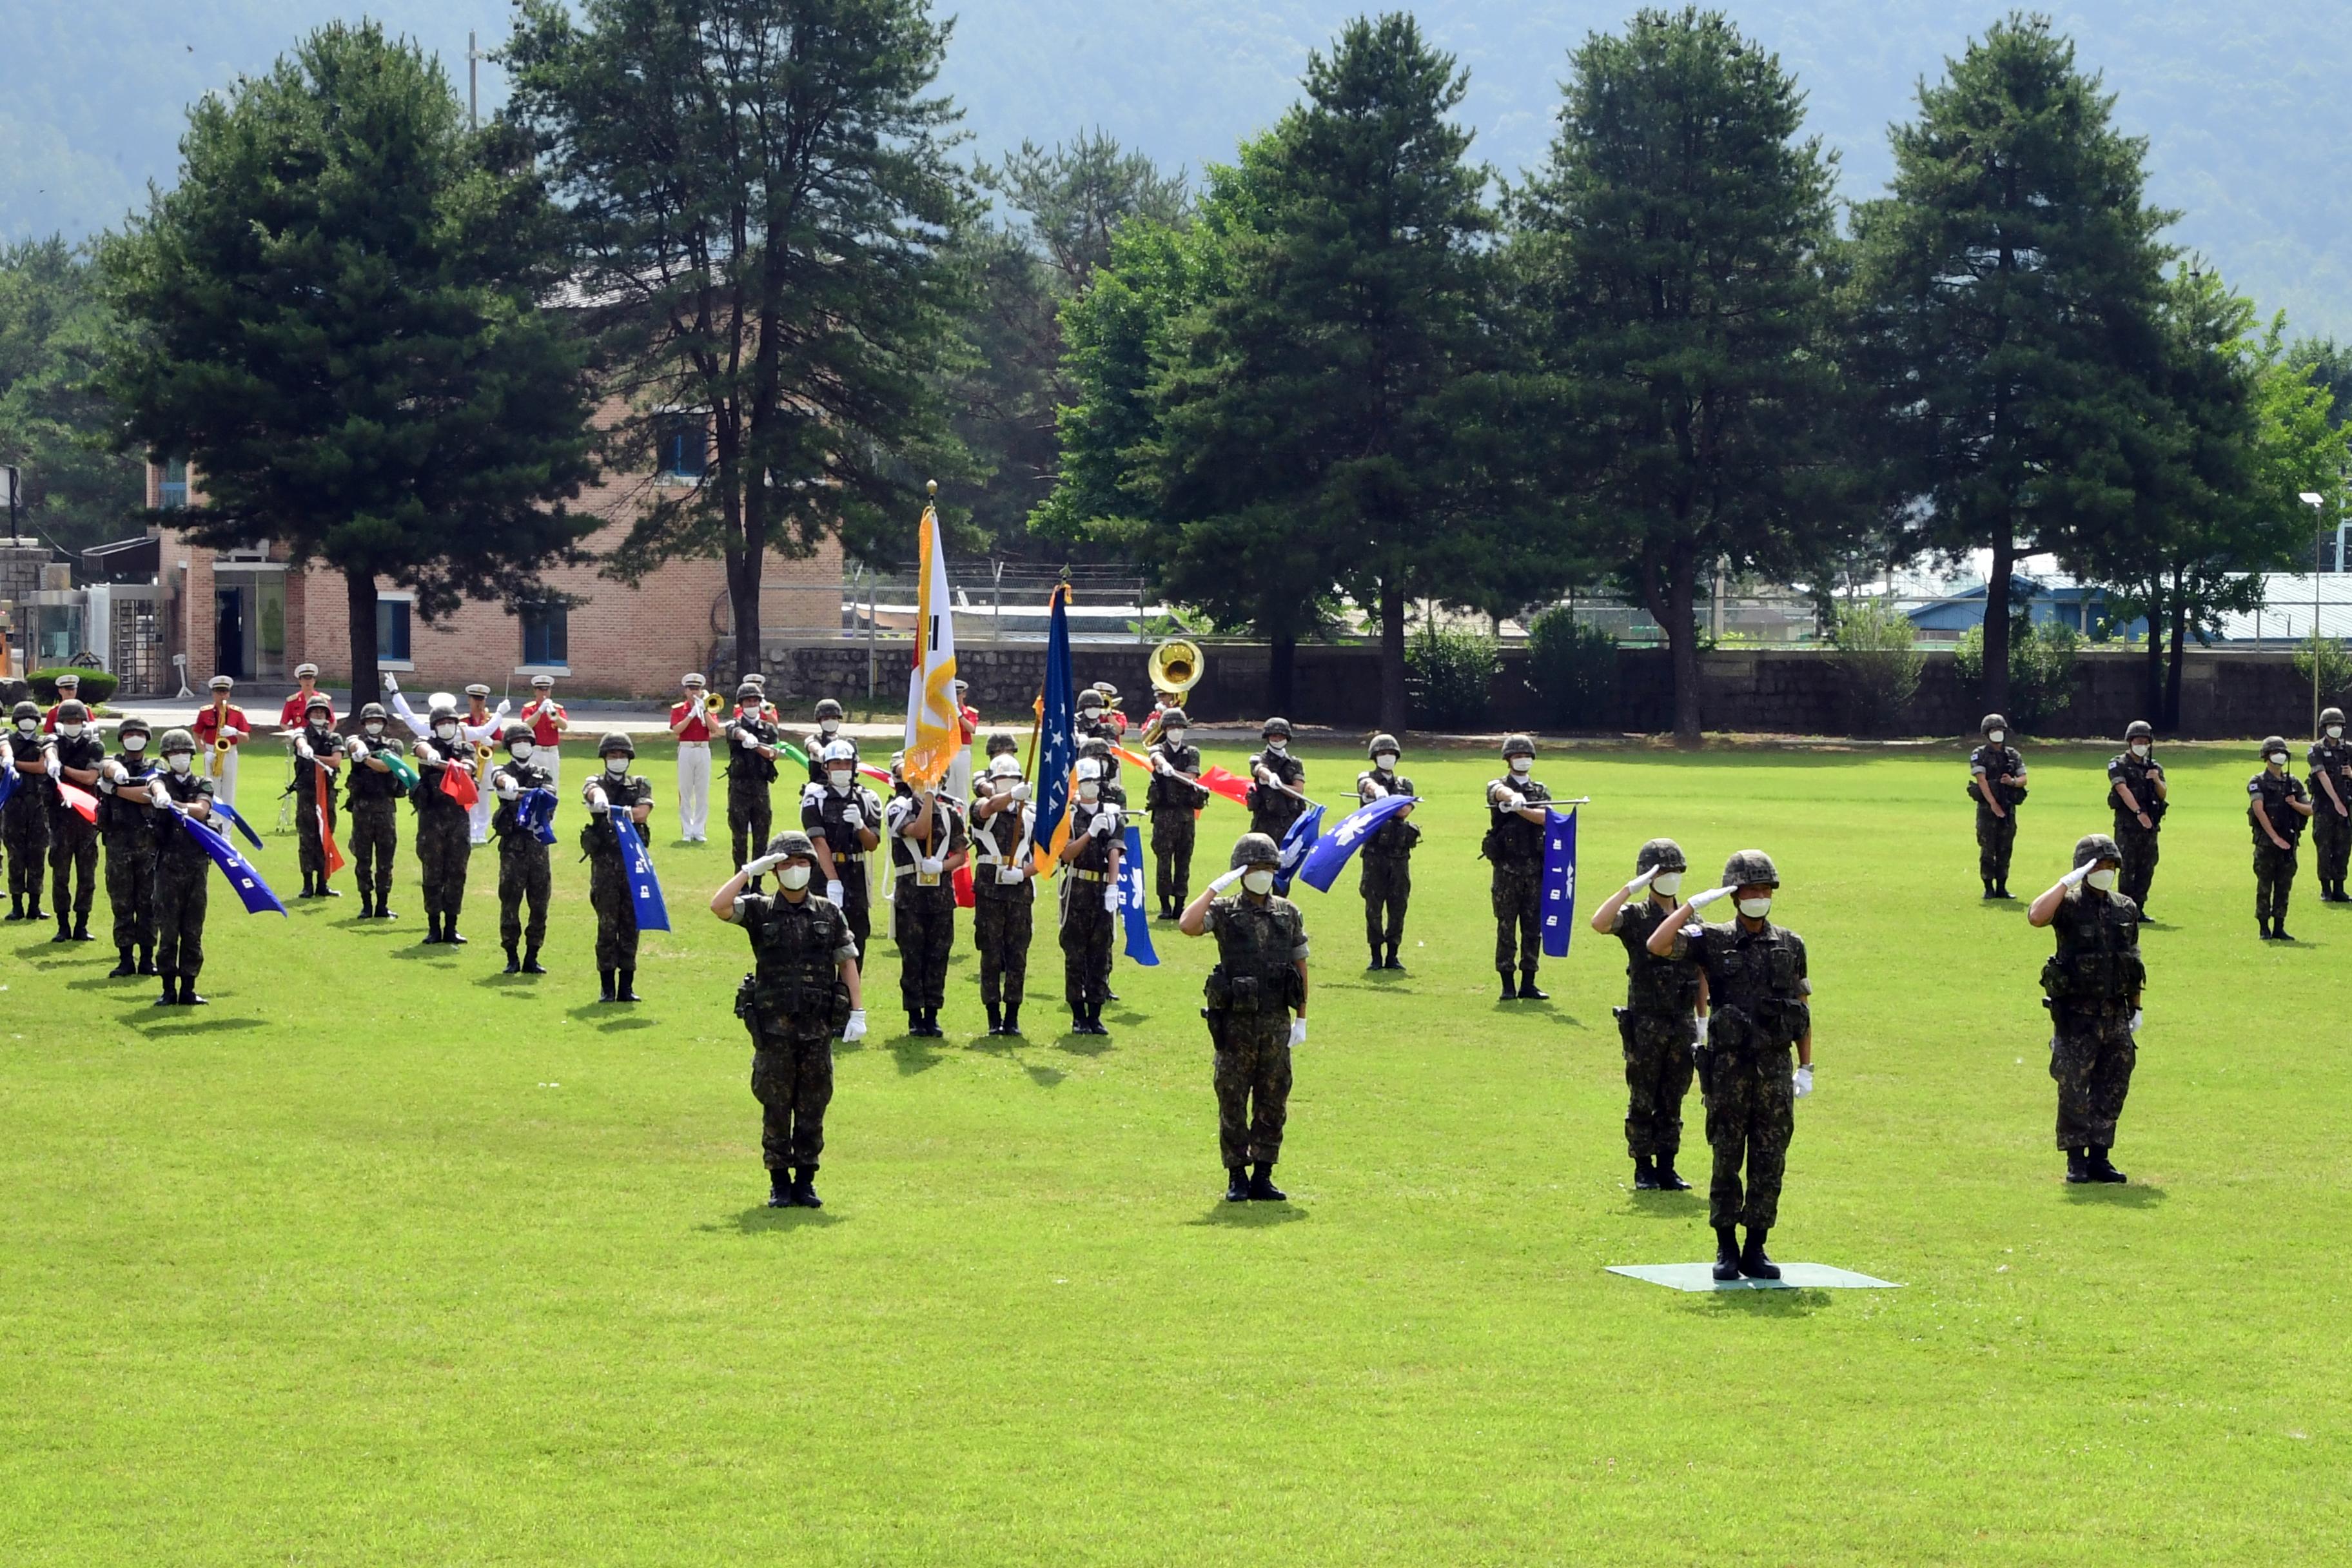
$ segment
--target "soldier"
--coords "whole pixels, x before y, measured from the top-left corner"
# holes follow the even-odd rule
[[[2145,904],[2159,857],[2158,839],[2161,821],[2168,807],[2168,784],[2162,765],[2152,758],[2153,728],[2147,721],[2134,721],[2126,727],[2126,751],[2111,759],[2107,770],[2110,787],[2107,803],[2114,815],[2115,836],[2122,857],[2121,884],[2124,894],[2140,908],[2140,919],[2147,919]]]
[[[1306,1041],[1309,942],[1297,907],[1272,891],[1280,856],[1273,838],[1253,831],[1241,837],[1234,847],[1229,871],[1216,879],[1181,911],[1178,930],[1189,937],[1214,932],[1220,961],[1207,977],[1204,1012],[1214,1049],[1213,1081],[1218,1103],[1221,1157],[1228,1175],[1225,1201],[1285,1201],[1286,1194],[1273,1185],[1272,1172],[1280,1155],[1292,1077],[1292,1050]],[[1236,880],[1242,891],[1223,897]]]
[[[344,752],[351,764],[346,800],[351,818],[350,840],[356,880],[362,900],[359,919],[396,919],[388,905],[397,845],[397,805],[406,790],[391,763],[404,753],[402,741],[388,733],[390,716],[382,703],[370,701],[360,710],[360,733],[347,740]]]
[[[625,732],[607,732],[599,742],[600,771],[583,790],[591,815],[582,832],[582,844],[589,860],[591,900],[598,918],[596,957],[601,984],[600,1003],[641,1001],[634,990],[639,931],[618,833],[610,816],[613,809],[625,810],[639,834],[651,811],[653,794],[648,781],[628,771],[635,755],[634,741]]]
[[[1480,851],[1491,862],[1491,906],[1496,923],[1496,965],[1501,979],[1501,1000],[1549,998],[1535,984],[1539,963],[1540,890],[1549,788],[1532,778],[1535,748],[1528,735],[1517,734],[1507,737],[1501,750],[1507,773],[1488,783],[1485,793],[1491,821]],[[1513,975],[1515,959],[1520,980],[1515,988]]]
[[[560,742],[570,726],[567,712],[553,696],[553,678],[542,673],[532,678],[533,697],[517,715],[520,721],[530,727],[533,732],[533,763],[548,774],[550,788],[561,788]]]
[[[814,708],[818,729],[803,737],[802,748],[808,760],[809,784],[822,787],[827,783],[825,758],[826,750],[837,740],[849,746],[853,771],[856,758],[855,740],[840,733],[844,715],[842,706],[837,700],[828,698],[820,700]]]
[[[948,964],[952,949],[956,902],[952,874],[970,858],[969,835],[961,801],[939,788],[916,789],[903,778],[903,754],[892,760],[894,796],[885,808],[885,824],[890,837],[895,908],[895,931],[900,957],[902,1004],[909,1019],[908,1033],[918,1037],[942,1037],[937,1014],[943,1004]]]
[[[176,805],[199,822],[212,823],[213,782],[194,765],[195,742],[188,730],[173,729],[166,731],[159,744],[165,766],[148,784],[158,840],[154,889],[155,960],[162,988],[154,1005],[204,1005],[194,986],[204,962],[203,935],[211,868],[210,858],[169,807]]]
[[[1988,714],[1979,726],[1986,743],[1970,753],[1969,793],[1977,804],[1976,831],[1984,900],[2010,900],[2006,880],[2016,835],[2015,808],[2027,798],[2027,770],[2017,749],[2006,745],[2007,725],[2000,714]]]
[[[1076,762],[1075,796],[1068,808],[1068,836],[1058,856],[1066,870],[1060,889],[1059,938],[1065,957],[1066,999],[1073,1014],[1072,1033],[1089,1036],[1108,1035],[1099,1015],[1108,998],[1115,905],[1114,864],[1118,847],[1121,810],[1104,799],[1100,763],[1084,756]]]
[[[1410,856],[1421,838],[1420,829],[1408,820],[1415,807],[1407,805],[1388,817],[1362,847],[1360,889],[1365,906],[1367,941],[1371,952],[1368,971],[1403,971],[1399,953],[1411,892]],[[1400,749],[1395,738],[1383,732],[1373,737],[1367,751],[1373,766],[1359,774],[1357,793],[1363,803],[1415,793],[1411,780],[1395,773]]]
[[[329,867],[325,848],[336,807],[338,777],[343,763],[343,739],[334,731],[331,703],[323,695],[314,696],[306,706],[304,725],[292,738],[295,759],[293,791],[303,899],[341,896],[329,887]]]
[[[5,846],[8,858],[10,909],[6,921],[42,920],[41,897],[49,838],[51,801],[58,795],[48,773],[47,752],[41,731],[43,715],[37,703],[21,700],[11,710],[11,730],[6,742],[19,782],[0,810],[0,846]]]
[[[1614,1013],[1620,1026],[1628,1096],[1624,1130],[1637,1190],[1687,1190],[1690,1184],[1674,1167],[1682,1131],[1681,1108],[1694,1077],[1693,1051],[1706,1026],[1706,985],[1705,973],[1696,963],[1652,954],[1648,940],[1676,906],[1687,863],[1678,843],[1660,837],[1640,847],[1634,879],[1604,900],[1590,920],[1594,932],[1616,936],[1627,950],[1627,1003]]]
[[[728,816],[736,864],[745,864],[770,838],[772,817],[772,787],[778,775],[777,759],[782,737],[780,728],[764,717],[760,689],[746,683],[738,687],[738,706],[726,729],[730,752],[728,773]]]
[[[215,782],[215,803],[235,809],[236,783],[242,747],[251,737],[251,723],[243,710],[229,701],[236,682],[227,675],[215,675],[208,683],[212,700],[197,715],[192,727],[202,754],[206,758],[205,770]]]
[[[446,708],[435,708],[429,718],[430,737],[416,742],[413,752],[418,776],[410,796],[415,814],[415,842],[429,930],[423,942],[463,945],[467,941],[457,931],[472,846],[467,807],[446,790],[445,780],[452,768],[472,773],[472,748],[465,739],[457,713]]]
[[[1189,879],[1198,813],[1211,797],[1209,790],[1196,783],[1204,766],[1198,748],[1187,742],[1188,720],[1181,707],[1161,711],[1160,739],[1149,753],[1152,774],[1146,794],[1160,921],[1174,921],[1189,899]]]
[[[1096,735],[1080,741],[1077,756],[1094,760],[1098,765],[1103,800],[1124,808],[1129,804],[1120,779],[1118,760],[1108,741]]]
[[[1019,1013],[1024,991],[1026,959],[1033,934],[1034,870],[1031,855],[1036,815],[1016,758],[1009,752],[993,754],[976,789],[985,792],[974,805],[970,839],[974,859],[975,932],[982,996],[991,1036],[1020,1036]]]
[[[2249,780],[2249,817],[2253,828],[2253,863],[2258,925],[2264,940],[2293,940],[2284,929],[2285,915],[2297,865],[2297,850],[2305,822],[2314,815],[2314,807],[2302,784],[2286,772],[2290,753],[2284,739],[2273,734],[2261,743],[2265,768]]]
[[[88,923],[97,884],[99,831],[95,824],[67,805],[62,793],[53,790],[49,835],[52,901],[58,924],[53,942],[93,941]],[[88,791],[95,790],[105,750],[85,704],[74,700],[60,702],[51,715],[57,725],[47,752],[52,778]]]
[[[545,937],[551,887],[549,846],[541,840],[523,818],[522,797],[534,790],[553,788],[548,773],[534,763],[536,746],[530,728],[519,722],[509,725],[501,740],[506,754],[493,768],[489,788],[499,802],[492,819],[499,847],[499,892],[500,906],[500,939],[507,961],[505,973],[546,973],[538,960]],[[527,927],[522,915],[526,900],[530,909]],[[528,943],[520,957],[517,944]]]
[[[669,709],[667,728],[677,742],[677,776],[681,841],[688,843],[707,842],[711,761],[710,743],[715,731],[715,717],[710,707],[704,675],[689,672],[681,679],[682,698]],[[742,860],[739,841],[738,864]],[[758,842],[765,843],[764,829]]]
[[[1780,1278],[1765,1251],[1767,1235],[1776,1222],[1787,1150],[1793,1130],[1793,1100],[1813,1091],[1812,1047],[1806,952],[1800,936],[1768,921],[1779,879],[1769,855],[1747,849],[1727,859],[1721,886],[1681,904],[1654,928],[1645,946],[1652,956],[1693,961],[1704,973],[1712,1009],[1698,1063],[1713,1162],[1708,1209],[1719,1246],[1712,1275],[1718,1280]],[[1724,897],[1737,897],[1738,918],[1726,923],[1700,925],[1693,919],[1697,910]],[[1792,1072],[1788,1052],[1795,1046],[1799,1063]],[[1734,1227],[1748,1226],[1744,1247]]]
[[[825,782],[806,786],[802,795],[802,826],[812,839],[818,871],[825,879],[824,897],[841,910],[857,945],[860,963],[870,934],[870,892],[866,864],[867,855],[880,844],[881,800],[856,780],[855,745],[845,737],[824,745],[822,757]]]
[[[2140,911],[2118,886],[2123,857],[2118,844],[2105,834],[2081,837],[2074,848],[2073,869],[2029,905],[2028,922],[2037,928],[2055,926],[2056,952],[2043,967],[2042,980],[2052,1021],[2050,1074],[2057,1085],[2057,1146],[2066,1153],[2068,1183],[2124,1183],[2126,1178],[2108,1160],[2135,1064],[2145,970],[2137,942]]]
[[[2315,811],[2311,822],[2322,901],[2349,902],[2344,885],[2352,851],[2352,746],[2345,742],[2343,710],[2331,707],[2321,712],[2321,737],[2307,751],[2309,795]]]
[[[98,785],[100,795],[99,826],[105,847],[107,887],[119,963],[109,977],[154,974],[154,902],[158,826],[149,792],[157,766],[148,749],[152,733],[145,721],[130,716],[118,728],[119,754],[103,765]]]
[[[719,889],[709,906],[716,916],[746,930],[756,964],[737,993],[737,1010],[753,1037],[751,1089],[762,1110],[761,1153],[772,1182],[768,1206],[823,1206],[813,1184],[823,1150],[824,1119],[833,1090],[832,1037],[855,1044],[866,1034],[856,949],[838,904],[809,895],[814,870],[814,844],[804,833],[787,830]],[[749,882],[771,870],[776,873],[778,892],[767,896],[748,890]]]
[[[1075,699],[1074,731],[1078,738],[1111,738],[1112,731],[1107,721],[1105,702],[1099,690],[1093,687],[1080,689]]]
[[[1286,718],[1268,718],[1262,729],[1262,751],[1249,758],[1251,784],[1246,793],[1246,804],[1251,815],[1250,831],[1265,835],[1280,846],[1294,821],[1306,810],[1304,763],[1288,753],[1293,730]]]

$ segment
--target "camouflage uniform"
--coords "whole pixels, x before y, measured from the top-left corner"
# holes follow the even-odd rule
[[[1000,879],[999,868],[1025,860],[1034,825],[1034,805],[1023,801],[974,822],[971,840],[974,854],[974,930],[982,997],[992,1032],[1018,1033],[1018,1013],[1024,993],[1026,960],[1033,935],[1034,880],[1026,875],[1008,883]]]
[[[462,740],[448,743],[457,751],[456,757],[442,750],[443,742],[429,742],[439,760],[417,762],[418,781],[410,795],[416,817],[415,838],[420,867],[423,899],[429,923],[426,942],[462,941],[456,933],[464,897],[471,847],[468,809],[443,790],[442,782],[450,767],[471,771],[471,759]]]
[[[1217,939],[1220,960],[1205,985],[1206,1015],[1215,1051],[1213,1079],[1218,1104],[1220,1156],[1228,1172],[1237,1172],[1249,1161],[1269,1167],[1279,1159],[1292,1081],[1290,1027],[1293,1008],[1302,1000],[1297,966],[1308,958],[1309,945],[1299,909],[1278,894],[1258,899],[1239,891],[1213,900],[1205,912],[1204,931]]]
[[[1709,1223],[1720,1233],[1736,1223],[1764,1231],[1774,1226],[1793,1123],[1792,1047],[1810,1027],[1805,944],[1796,933],[1768,922],[1762,931],[1750,932],[1737,920],[1726,923],[1685,926],[1675,937],[1671,957],[1694,962],[1706,974],[1710,997],[1709,1026],[1701,1066],[1707,1139],[1713,1152]]]
[[[2029,794],[2023,780],[2026,771],[2019,752],[2014,747],[1987,743],[1970,752],[1969,796],[1976,803],[1976,840],[1979,849],[1979,873],[1990,895],[2004,894],[2017,831],[2017,808]],[[1992,785],[2004,815],[1995,815],[1973,781],[1979,774],[1990,780],[2011,775],[2021,783]]]
[[[1420,829],[1411,822],[1391,816],[1375,830],[1360,849],[1360,891],[1364,903],[1366,933],[1372,968],[1402,969],[1398,956],[1412,890],[1410,857],[1421,837]],[[1377,784],[1391,796],[1413,795],[1411,778],[1374,767],[1359,774],[1358,797],[1370,799],[1364,786],[1368,781]]]
[[[1496,788],[1515,789],[1531,806],[1549,801],[1548,787],[1531,779],[1508,774],[1487,783],[1490,825],[1482,850],[1492,864],[1491,903],[1496,924],[1495,963],[1507,989],[1511,985],[1515,961],[1525,988],[1533,986],[1540,957],[1540,890],[1545,828],[1492,803]]]
[[[495,773],[511,778],[519,793],[515,800],[500,799],[491,820],[499,852],[498,889],[500,907],[499,938],[511,960],[520,942],[528,944],[524,965],[535,965],[545,937],[551,883],[549,848],[523,820],[520,798],[535,788],[553,788],[551,774],[532,763],[509,757],[498,764]]]
[[[872,791],[854,781],[845,791],[835,791],[828,784],[813,784],[803,792],[801,817],[803,828],[813,840],[823,840],[830,849],[844,892],[841,909],[857,947],[861,964],[870,936],[870,889],[867,874],[867,855],[857,830],[849,826],[843,817],[847,807],[856,805],[865,828],[879,833],[883,827],[881,801]]]
[[[1659,1158],[1669,1167],[1679,1150],[1682,1127],[1681,1108],[1694,1078],[1695,1008],[1701,973],[1693,963],[1652,955],[1646,946],[1650,935],[1673,909],[1645,895],[1621,905],[1612,930],[1627,950],[1627,1005],[1617,1011],[1629,1097],[1624,1130],[1629,1155],[1636,1161]]]
[[[1180,778],[1155,769],[1147,784],[1146,803],[1150,826],[1150,841],[1155,862],[1155,888],[1163,918],[1173,918],[1189,900],[1189,875],[1194,849],[1197,813],[1209,800],[1209,792],[1202,786],[1186,781],[1199,777],[1204,764],[1199,749],[1189,743],[1175,745],[1163,742],[1153,750]]]
[[[795,901],[782,896],[746,893],[738,896],[733,918],[750,938],[756,966],[738,1004],[755,1041],[750,1083],[762,1111],[763,1163],[773,1173],[798,1167],[803,1180],[814,1174],[824,1148],[824,1118],[833,1092],[832,1035],[847,1016],[847,996],[838,979],[838,964],[856,958],[856,949],[841,910],[814,893]]]
[[[177,816],[158,809],[155,822],[158,842],[155,884],[156,965],[168,997],[176,977],[190,995],[205,958],[203,938],[212,861],[194,837],[184,829]],[[214,796],[214,782],[195,769],[183,775],[166,770],[159,774],[172,801],[184,807]]]
[[[1073,800],[1067,809],[1071,838],[1087,837],[1084,847],[1060,875],[1059,941],[1065,956],[1065,998],[1077,1022],[1091,1022],[1108,998],[1116,916],[1103,906],[1112,847],[1117,838],[1087,836],[1088,826],[1102,811],[1117,809],[1105,801],[1088,804]]]
[[[949,859],[970,847],[962,804],[943,790],[934,795],[930,832],[919,842],[903,836],[903,829],[920,815],[920,803],[911,792],[898,794],[885,808],[886,836],[890,847],[894,888],[894,929],[900,959],[902,1005],[918,1034],[935,1034],[953,943],[956,902],[952,871],[945,868],[927,886],[917,864],[920,858]]]
[[[52,790],[49,857],[53,910],[58,920],[60,935],[67,933],[68,912],[72,918],[72,931],[88,941],[88,921],[94,900],[98,872],[99,827],[65,805],[62,794]],[[105,758],[103,742],[87,723],[81,735],[68,737],[58,733],[54,742],[60,767],[84,771],[96,770]]]
[[[2288,847],[2281,850],[2258,826],[2249,826],[2252,836],[2257,920],[2270,929],[2283,933],[2292,887],[2296,874],[2300,836],[2306,819],[2287,803],[2308,799],[2303,784],[2289,774],[2272,775],[2267,768],[2249,780],[2250,809],[2261,811]]]
[[[306,725],[300,736],[312,753],[310,759],[296,753],[293,787],[299,866],[304,880],[304,896],[313,896],[313,887],[324,893],[330,872],[324,846],[337,807],[338,784],[336,773],[323,765],[325,760],[341,754],[341,738],[329,726],[312,723]]]
[[[115,974],[153,973],[152,950],[156,939],[154,915],[158,824],[146,795],[157,770],[148,754],[125,752],[115,757],[129,776],[121,783],[102,780],[99,824],[105,848],[106,882],[112,921],[112,940],[121,960]]]
[[[735,864],[740,867],[760,853],[772,836],[773,810],[771,790],[779,774],[778,763],[739,738],[738,732],[759,744],[775,746],[782,742],[781,727],[761,718],[757,710],[733,717],[727,738],[730,754],[727,774],[728,816]]]
[[[351,822],[349,839],[357,888],[362,900],[362,917],[389,917],[388,900],[393,880],[397,845],[397,805],[404,791],[398,775],[355,761],[351,764],[346,798]],[[375,737],[362,737],[372,753],[400,757],[405,750],[398,739],[387,733]]]
[[[590,898],[598,921],[594,960],[602,976],[620,975],[618,992],[625,994],[637,964],[639,929],[618,835],[611,816],[611,808],[630,811],[638,805],[651,805],[654,797],[650,781],[635,773],[617,776],[600,769],[593,781],[605,794],[608,810],[592,813],[581,832],[581,845],[590,863]],[[636,825],[639,844],[650,857],[641,825]]]
[[[8,858],[11,920],[39,919],[44,874],[47,855],[52,802],[57,796],[55,783],[44,773],[19,773],[15,789],[0,810],[0,846],[5,846]],[[5,741],[16,763],[41,762],[44,752],[43,737],[37,733],[29,737],[12,731]]]
[[[2111,784],[2107,802],[2113,814],[2114,837],[2120,852],[2119,890],[2137,905],[2146,901],[2159,857],[2159,831],[2168,804],[2158,796],[2154,782],[2163,776],[2163,768],[2151,757],[2142,761],[2127,750],[2110,760],[2106,773]],[[2136,815],[2125,807],[2116,785],[2126,785],[2155,826],[2142,828]]]
[[[2321,738],[2307,749],[2308,793],[2315,810],[2309,820],[2315,853],[2315,868],[2323,901],[2344,901],[2347,860],[2352,858],[2352,815],[2337,814],[2319,783],[2324,773],[2345,805],[2352,813],[2352,743],[2340,739]]]
[[[1299,795],[1266,786],[1256,780],[1256,770],[1264,767],[1291,791],[1304,793],[1306,772],[1303,763],[1293,754],[1275,752],[1270,746],[1249,758],[1250,783],[1246,803],[1251,815],[1250,831],[1267,835],[1279,846],[1298,816],[1303,814],[1307,806]]]
[[[2111,1149],[2137,1058],[2130,1020],[2146,975],[2137,943],[2139,912],[2133,900],[2080,885],[2068,889],[2051,923],[2057,948],[2042,973],[2053,1027],[2049,1071],[2057,1085],[2056,1147],[2073,1153]]]

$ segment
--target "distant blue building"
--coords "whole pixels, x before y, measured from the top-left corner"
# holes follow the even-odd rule
[[[2012,579],[2019,597],[2035,626],[2060,624],[2087,637],[2098,635],[2109,614],[2105,588],[2079,584],[2069,578],[2030,578],[2020,574]],[[1906,611],[1918,637],[1927,640],[1956,640],[1969,628],[1983,624],[1986,586],[1979,584],[1942,598],[1919,603]],[[2137,618],[2120,626],[2105,626],[2105,636],[2115,638],[2145,636],[2144,619]]]

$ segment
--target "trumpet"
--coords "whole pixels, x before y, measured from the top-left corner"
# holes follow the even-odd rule
[[[716,692],[706,692],[705,708],[708,713],[717,715],[724,711],[727,705],[725,699]]]

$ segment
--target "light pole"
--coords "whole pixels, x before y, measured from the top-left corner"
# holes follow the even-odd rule
[[[2321,702],[2322,660],[2320,642],[2321,582],[2322,553],[2326,537],[2324,498],[2319,492],[2299,492],[2299,500],[2315,510],[2314,617],[2312,628],[2313,698],[2311,734],[2315,741],[2318,738]]]

